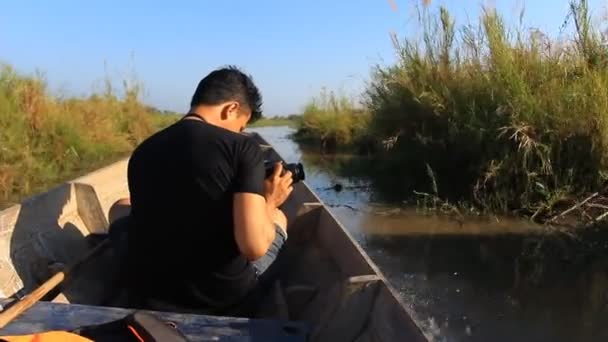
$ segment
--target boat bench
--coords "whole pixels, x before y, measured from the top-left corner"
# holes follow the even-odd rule
[[[175,323],[181,332],[191,341],[284,341],[295,342],[306,341],[310,330],[306,323],[294,321],[263,319],[252,319],[175,313],[152,311],[145,311],[163,320]],[[83,326],[100,324],[120,319],[135,311],[131,309],[45,302],[39,302],[0,331],[0,336],[29,334],[37,332],[56,330],[69,331]]]

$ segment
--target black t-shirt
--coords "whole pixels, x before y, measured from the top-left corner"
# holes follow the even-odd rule
[[[196,307],[223,307],[238,301],[256,285],[255,272],[251,264],[240,254],[235,240],[233,226],[233,195],[239,191],[263,195],[264,168],[261,147],[250,137],[229,131],[199,120],[182,120],[146,139],[136,148],[129,162],[128,171],[128,180],[132,206],[131,210],[132,222],[129,232],[128,258],[130,286],[139,296],[158,298]]]

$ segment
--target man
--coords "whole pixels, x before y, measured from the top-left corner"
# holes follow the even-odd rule
[[[128,271],[130,296],[143,306],[155,300],[186,308],[213,313],[226,313],[244,300],[256,286],[259,277],[273,261],[286,238],[287,219],[279,208],[292,191],[291,172],[282,175],[282,166],[278,163],[271,178],[266,181],[261,148],[253,139],[241,133],[249,121],[260,117],[261,97],[257,88],[249,77],[233,66],[214,71],[201,80],[192,98],[190,111],[183,119],[151,136],[137,147],[129,160],[128,179],[130,194],[130,210],[128,230]]]

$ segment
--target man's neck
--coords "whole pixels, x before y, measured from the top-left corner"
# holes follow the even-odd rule
[[[197,113],[192,111],[189,111],[185,116],[183,119],[186,120],[196,120],[206,122],[208,122],[204,117]]]
[[[187,115],[186,119],[200,120],[210,124],[216,125],[221,127],[221,123],[220,121],[218,109],[213,106],[208,106],[200,105],[202,106],[191,107]]]

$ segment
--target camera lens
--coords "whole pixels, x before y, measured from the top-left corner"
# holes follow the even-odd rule
[[[293,184],[294,183],[296,183],[305,179],[305,175],[303,166],[300,162],[296,164],[287,164],[290,166],[289,169],[292,173]]]
[[[293,163],[285,164],[284,162],[283,166],[284,172],[289,171],[292,173],[292,179],[293,183],[297,183],[305,179],[305,174],[303,165],[300,163]],[[266,161],[264,162],[265,172],[265,177],[268,178],[273,174],[274,168],[276,162]]]

